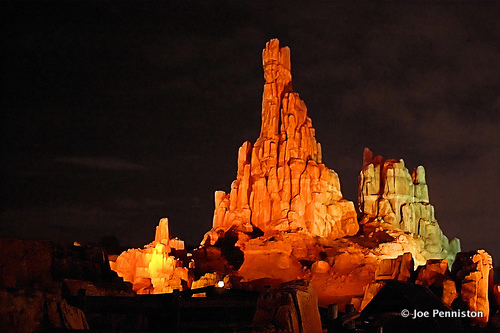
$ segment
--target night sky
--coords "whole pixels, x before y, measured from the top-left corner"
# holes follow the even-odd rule
[[[484,248],[500,261],[500,215],[499,211],[500,117],[500,3],[474,2],[367,3],[237,2],[85,2],[1,3],[2,39],[2,181],[0,233],[7,236],[48,239],[58,242],[97,242],[105,235],[115,235],[123,245],[139,247],[152,241],[159,218],[169,217],[171,234],[195,246],[212,226],[214,190],[229,190],[236,173],[237,150],[245,140],[255,142],[259,134],[263,80],[261,53],[268,39],[277,38],[291,49],[293,86],[305,102],[323,150],[324,163],[339,174],[344,197],[357,203],[357,182],[364,146],[387,158],[402,158],[410,170],[420,164],[425,166],[430,197],[442,230],[449,238],[460,237],[463,250]]]

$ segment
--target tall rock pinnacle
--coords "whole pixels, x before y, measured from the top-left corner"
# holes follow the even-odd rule
[[[255,227],[268,234],[280,231],[301,231],[314,236],[337,238],[356,234],[359,228],[353,203],[343,199],[337,174],[321,163],[321,146],[316,142],[314,129],[305,104],[292,89],[291,74],[290,51],[288,47],[280,47],[277,38],[268,42],[263,52],[263,63],[265,80],[262,109],[262,125],[260,135],[254,145],[246,141],[239,150],[237,178],[232,184],[230,194],[218,190],[215,194],[215,210],[212,231],[207,234],[213,244],[217,237],[217,232],[226,231],[232,228],[242,232],[251,232]]]

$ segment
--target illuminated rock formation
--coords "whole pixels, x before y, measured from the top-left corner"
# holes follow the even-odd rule
[[[297,256],[293,255],[294,249],[291,241],[283,236],[277,236],[271,240],[263,238],[253,239],[245,243],[241,246],[245,256],[243,264],[238,272],[242,276],[248,281],[263,279],[279,281],[289,281],[304,278],[305,274],[301,264]]]
[[[418,284],[429,286],[433,284],[440,275],[445,275],[448,270],[448,264],[446,260],[429,260],[426,265],[421,267],[418,272],[418,276],[416,282]]]
[[[286,47],[280,48],[278,40],[271,40],[263,51],[264,83],[261,132],[255,144],[246,141],[239,150],[237,175],[228,194],[221,191],[215,192],[215,209],[212,229],[205,236],[202,245],[214,245],[230,231],[238,234],[237,246],[244,252],[244,261],[238,271],[243,281],[273,285],[300,278],[309,279],[317,290],[320,304],[324,306],[333,303],[344,305],[353,301],[358,302],[360,308],[365,292],[365,287],[384,274],[391,278],[407,279],[414,267],[407,267],[410,262],[415,266],[424,265],[428,258],[447,258],[457,252],[458,242],[449,245],[435,221],[433,207],[429,205],[424,169],[419,167],[412,178],[401,160],[382,161],[380,157],[374,159],[369,151],[365,152],[360,188],[360,208],[364,217],[360,231],[353,203],[343,198],[337,174],[322,163],[320,145],[316,142],[314,129],[305,104],[292,89],[291,78],[290,50]],[[403,214],[399,213],[403,206]]]
[[[414,267],[413,259],[410,253],[404,253],[404,254],[394,259],[385,259],[381,260],[375,272],[375,280],[388,280],[388,279],[401,281],[405,282],[409,279]]]
[[[449,275],[448,264],[447,260],[429,260],[426,265],[421,267],[419,270],[416,284],[420,284],[430,288],[436,295],[441,297],[441,299],[446,305],[451,306],[453,302],[458,296],[455,283]]]
[[[144,248],[130,250],[119,256],[112,268],[127,281],[132,282],[137,293],[160,293],[188,287],[196,288],[224,282],[225,288],[230,288],[230,275],[239,286],[250,286],[257,290],[299,279],[305,280],[316,290],[318,303],[323,308],[335,303],[339,311],[353,308],[361,311],[384,286],[391,285],[393,279],[407,283],[415,278],[414,270],[418,269],[416,283],[427,287],[449,307],[461,300],[469,310],[483,311],[486,319],[478,319],[482,326],[488,319],[488,270],[492,260],[484,251],[460,257],[451,274],[448,270],[461,246],[457,238],[450,242],[441,230],[434,215],[434,208],[430,203],[424,168],[419,165],[411,175],[401,159],[384,160],[365,149],[359,181],[359,221],[353,203],[343,198],[337,174],[322,163],[321,150],[304,103],[292,89],[291,79],[290,50],[286,47],[280,48],[278,40],[270,40],[263,51],[264,83],[261,132],[255,143],[246,142],[239,148],[236,180],[232,183],[230,193],[215,192],[215,207],[212,229],[206,233],[200,248],[193,251],[187,271],[171,254],[171,248],[183,248],[183,242],[169,239],[167,220],[163,219],[157,229],[155,241]],[[298,311],[291,306],[292,295],[273,297],[271,320],[280,321],[283,327],[296,331],[298,322],[294,319]],[[189,274],[203,277],[194,283]],[[419,286],[414,290],[424,290],[430,294],[428,289]]]
[[[375,271],[375,282],[372,282],[364,287],[364,294],[360,306],[357,310],[360,311],[367,305],[384,285],[386,280],[396,280],[404,282],[407,282],[413,272],[414,264],[411,253],[405,253],[394,259],[384,259],[380,260],[378,266]]]
[[[291,74],[290,51],[288,47],[279,48],[279,40],[274,39],[268,42],[263,52],[263,60],[265,84],[263,96],[261,133],[254,145],[246,141],[239,150],[237,178],[231,185],[231,192],[227,194],[221,191],[215,192],[215,210],[212,231],[205,236],[213,245],[218,238],[218,231],[228,231],[231,227],[243,232],[250,232],[256,227],[268,235],[278,231],[301,231],[314,236],[337,238],[355,234],[358,230],[357,217],[353,203],[343,199],[337,174],[321,163],[321,149],[315,138],[315,133],[311,120],[307,115],[307,109],[304,103],[292,89]]]
[[[425,179],[425,169],[421,166],[415,168],[411,176],[402,159],[383,160],[381,156],[374,157],[371,151],[365,147],[363,159],[363,166],[359,179],[359,208],[363,216],[361,224],[373,221],[377,221],[411,233],[419,236],[423,241],[422,256],[426,259],[447,259],[451,264],[456,254],[460,249],[459,239],[454,239],[450,242],[441,230],[434,214],[434,208],[429,202],[428,188]]]
[[[132,283],[134,291],[139,294],[160,293],[166,293],[171,292],[175,289],[182,290],[182,281],[189,282],[188,269],[181,266],[179,262],[173,256],[169,256],[171,249],[184,250],[184,242],[177,239],[169,239],[168,219],[163,218],[156,229],[155,240],[141,249],[130,249],[119,256],[114,263],[111,261],[111,268],[124,280]]]
[[[473,318],[473,321],[481,326],[486,326],[489,316],[489,300],[488,296],[490,288],[493,289],[492,274],[493,269],[491,256],[483,250],[468,252],[462,252],[458,254],[452,268],[452,274],[459,283],[460,287],[460,298],[467,304],[467,308],[472,311],[481,311],[485,316]]]

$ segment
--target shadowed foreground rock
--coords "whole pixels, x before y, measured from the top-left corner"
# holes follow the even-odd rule
[[[316,293],[312,285],[305,280],[295,280],[278,286],[263,293],[257,303],[257,308],[254,316],[253,325],[263,327],[272,327],[286,332],[309,333],[317,333],[322,332],[321,320],[318,308],[318,301]]]
[[[447,260],[443,259],[444,260],[429,260],[425,266],[420,267],[416,283],[426,286],[436,294],[446,305],[451,306],[453,302],[458,296],[456,288],[456,284],[450,276]]]
[[[88,330],[89,328],[84,312],[76,307],[68,304],[64,297],[75,297],[80,289],[87,289],[89,295],[103,295],[111,296],[124,295],[133,296],[130,285],[123,283],[109,267],[108,259],[102,249],[88,246],[84,247],[77,246],[55,245],[47,241],[25,240],[0,238],[0,270],[1,274],[0,285],[0,326],[2,332],[30,332],[60,330]]]
[[[30,293],[22,291],[18,292],[9,292],[0,290],[0,326],[3,332],[35,332],[43,330],[57,329],[80,330],[88,330],[89,328],[83,311],[73,306],[68,305],[66,301],[59,296],[45,293],[39,291]]]

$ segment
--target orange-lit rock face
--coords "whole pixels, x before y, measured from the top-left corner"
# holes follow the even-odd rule
[[[365,287],[365,291],[364,295],[359,311],[363,310],[366,306],[375,296],[385,284],[385,281],[377,281],[371,283]]]
[[[366,148],[364,153],[363,166],[359,179],[359,203],[360,211],[364,215],[360,223],[377,220],[418,236],[423,240],[423,247],[420,254],[426,259],[447,259],[451,264],[456,254],[460,251],[460,244],[458,238],[449,242],[447,237],[443,234],[434,216],[434,207],[429,204],[428,190],[425,178],[425,170],[422,166],[416,167],[411,176],[402,159],[383,161],[381,156],[374,157],[371,151]],[[426,264],[418,260],[416,255],[417,263]]]
[[[404,253],[404,254],[394,259],[385,259],[381,260],[375,272],[375,279],[380,281],[381,280],[386,280],[391,279],[406,282],[410,277],[413,270],[414,265],[413,260],[411,253]]]
[[[472,311],[482,311],[485,316],[481,318],[474,318],[473,321],[481,326],[486,326],[489,316],[489,302],[488,295],[489,291],[490,275],[493,266],[491,256],[483,250],[477,250],[477,251],[465,253],[459,253],[452,269],[452,274],[459,280],[461,280],[460,296],[463,301],[468,305],[468,309]]]
[[[416,283],[421,285],[428,286],[432,285],[435,281],[440,275],[445,275],[448,270],[448,264],[446,260],[431,260],[418,271],[418,275]]]
[[[434,292],[440,297],[443,302],[450,307],[452,303],[458,296],[455,282],[450,278],[448,268],[447,260],[429,260],[425,266],[420,267],[416,283],[429,287]]]
[[[292,255],[292,247],[290,243],[282,240],[272,241],[267,241],[258,239],[254,239],[245,243],[244,254],[245,252],[245,260],[238,273],[243,276],[248,281],[262,279],[266,279],[276,282],[273,284],[278,284],[284,281],[289,281],[304,278],[304,272],[300,263],[296,257]],[[262,260],[264,256],[266,259]]]
[[[226,231],[233,227],[237,227],[239,231],[250,231],[256,227],[268,234],[278,231],[303,231],[316,236],[336,238],[355,234],[358,230],[357,218],[353,203],[343,199],[337,174],[321,163],[321,149],[315,138],[315,133],[311,120],[307,115],[307,108],[297,93],[292,91],[291,78],[290,50],[286,47],[280,48],[278,40],[270,40],[263,52],[264,76],[265,80],[262,109],[262,124],[260,136],[252,147],[251,142],[245,142],[239,151],[237,178],[233,183],[229,195],[221,191],[215,193],[215,209],[212,232],[207,234],[213,245],[218,235],[214,232],[220,229]]]
[[[359,312],[367,305],[384,285],[386,280],[390,280],[391,279],[406,282],[410,277],[413,271],[414,265],[413,259],[411,253],[405,253],[393,259],[383,259],[379,261],[375,271],[375,281],[365,285],[363,288],[364,292],[362,300],[357,309]]]
[[[163,218],[156,229],[155,240],[141,249],[130,249],[119,256],[114,263],[110,263],[112,269],[121,277],[125,280],[133,284],[133,290],[138,294],[161,293],[166,293],[171,292],[175,289],[182,290],[181,280],[188,281],[188,272],[187,268],[180,267],[175,257],[169,255],[171,249],[184,250],[184,242],[176,239],[169,240],[168,219]]]

